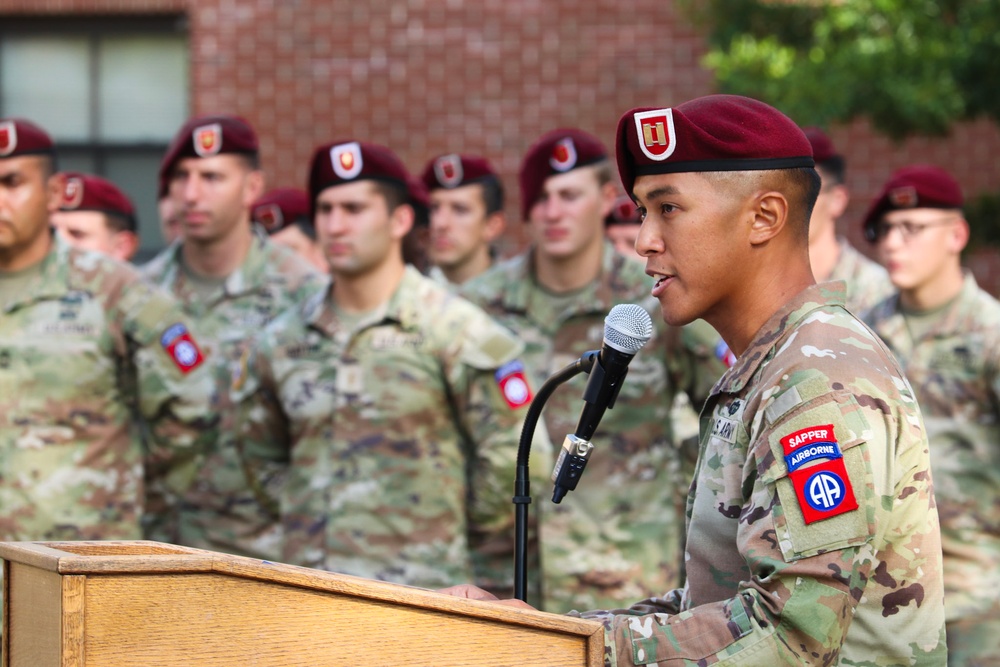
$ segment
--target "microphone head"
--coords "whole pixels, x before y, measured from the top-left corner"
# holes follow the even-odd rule
[[[618,304],[611,309],[605,319],[604,343],[614,349],[627,354],[634,354],[652,337],[653,327],[651,317],[645,309],[635,304]]]

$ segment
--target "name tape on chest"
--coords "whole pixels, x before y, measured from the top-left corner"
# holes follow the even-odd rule
[[[787,468],[806,524],[833,517],[857,509],[857,503],[832,424],[807,427],[781,438]]]
[[[505,400],[510,408],[519,408],[530,403],[533,397],[530,387],[525,376],[523,364],[518,360],[514,360],[500,367],[495,373],[495,378]]]
[[[204,357],[193,337],[184,324],[178,323],[169,327],[162,335],[160,341],[162,346],[178,368],[183,374],[187,374],[199,366],[204,361]]]

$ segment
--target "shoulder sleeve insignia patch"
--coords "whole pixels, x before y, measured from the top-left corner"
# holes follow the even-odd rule
[[[826,424],[802,429],[781,438],[790,479],[796,494],[806,525],[857,509],[858,505],[844,463],[842,453],[835,437],[833,424]]]
[[[198,367],[204,361],[204,357],[193,337],[184,324],[176,323],[168,328],[162,335],[160,341],[162,346],[181,372],[186,374]]]
[[[495,378],[509,407],[513,409],[522,407],[530,403],[533,397],[530,387],[525,376],[523,364],[519,360],[515,360],[502,365],[495,373]]]

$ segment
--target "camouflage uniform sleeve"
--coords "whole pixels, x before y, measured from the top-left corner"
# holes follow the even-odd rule
[[[741,516],[735,540],[749,576],[729,583],[740,592],[732,597],[694,606],[685,605],[688,591],[675,591],[660,600],[648,600],[628,610],[583,614],[603,621],[606,628],[606,665],[674,664],[678,658],[705,665],[725,661],[726,665],[834,664],[857,605],[871,579],[895,578],[898,588],[883,600],[887,620],[880,630],[891,633],[894,622],[906,623],[906,615],[899,610],[919,598],[922,535],[913,528],[925,524],[916,517],[902,520],[899,526],[913,532],[894,536],[896,561],[877,563],[871,543],[877,532],[875,513],[898,497],[920,498],[924,508],[932,504],[929,478],[919,466],[903,467],[898,485],[887,488],[884,474],[886,430],[879,425],[872,429],[856,397],[846,392],[829,392],[777,416],[770,414],[748,426],[750,449],[742,468],[742,498],[734,498],[729,508],[701,508]],[[819,520],[811,516],[794,471],[790,474],[782,440],[828,424],[839,442],[838,479],[847,479],[845,499],[854,496],[837,510]],[[733,472],[741,455],[736,447],[727,451],[734,461],[718,461],[719,473]],[[743,577],[737,573],[716,571],[710,575],[719,578]],[[896,509],[906,513],[921,505],[916,503]],[[822,466],[804,468],[813,476]],[[696,499],[688,510],[698,513]],[[700,473],[699,483],[711,482]]]
[[[233,374],[230,390],[230,397],[235,410],[235,444],[239,451],[249,487],[263,508],[276,520],[280,518],[280,487],[283,477],[275,471],[283,468],[287,463],[291,446],[288,420],[284,412],[279,395],[280,388],[275,378],[272,362],[276,343],[271,333],[272,325],[259,336],[255,337],[246,348]]]
[[[457,417],[469,440],[468,465],[468,513],[470,546],[476,584],[500,596],[511,597],[513,589],[513,564],[515,511],[512,503],[517,456],[523,422],[533,395],[518,356],[523,352],[523,343],[477,309],[475,316],[468,318],[456,365],[449,370],[449,384],[452,388]],[[551,449],[545,427],[540,424],[534,433],[529,464],[533,491],[543,488],[545,463],[550,460]],[[532,538],[537,528],[537,517],[530,512]]]
[[[180,308],[169,295],[145,283],[137,281],[123,287],[116,305],[122,334],[126,345],[124,380],[132,385],[135,393],[134,402],[144,439],[147,489],[145,525],[147,537],[175,542],[174,531],[165,524],[177,503],[171,491],[184,487],[181,479],[217,436],[217,416],[214,410],[215,384],[194,332],[190,329]]]

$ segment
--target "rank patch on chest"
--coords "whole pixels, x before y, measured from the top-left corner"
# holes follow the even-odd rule
[[[530,403],[533,397],[525,375],[523,364],[516,359],[500,367],[495,374],[496,380],[507,403],[510,408],[519,408]]]
[[[178,323],[168,328],[161,337],[161,345],[182,373],[186,374],[195,369],[204,361],[204,357],[197,344],[184,324]]]
[[[836,439],[833,424],[807,427],[781,438],[787,468],[806,524],[812,523],[857,509],[858,505],[845,466],[842,453]]]

